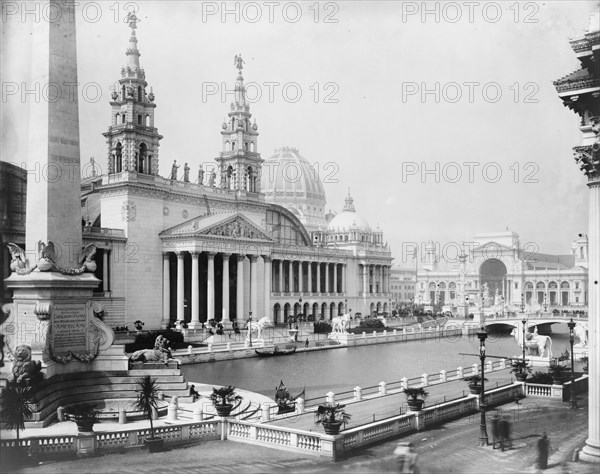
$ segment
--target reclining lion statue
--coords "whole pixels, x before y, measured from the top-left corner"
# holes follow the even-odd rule
[[[168,341],[163,335],[158,335],[155,341],[155,345],[153,349],[145,349],[139,350],[133,353],[130,358],[130,362],[156,362],[160,361],[167,365],[169,359],[172,359],[172,355],[170,350],[167,346]]]

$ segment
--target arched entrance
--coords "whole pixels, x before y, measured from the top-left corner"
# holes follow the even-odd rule
[[[281,308],[279,303],[276,303],[273,308],[273,322],[274,324],[278,324],[280,322],[279,320],[280,316]]]
[[[309,315],[309,310],[310,306],[309,303],[304,303],[302,310],[302,319],[303,321],[307,321],[308,313]]]
[[[323,302],[325,303],[322,303],[321,308],[320,317],[324,319],[326,318],[327,308],[327,303]]]
[[[335,311],[336,306],[334,302],[333,301],[330,305],[329,318],[331,320],[336,316]]]
[[[319,316],[319,309],[318,303],[315,302],[312,306],[312,319],[313,321],[318,320]]]
[[[489,294],[492,298],[496,293],[497,290],[500,295],[505,296],[503,286],[504,280],[507,274],[507,269],[505,265],[501,260],[494,258],[490,258],[482,263],[479,272],[479,278],[481,287],[487,283]]]
[[[338,315],[343,315],[344,313],[344,305],[341,301],[338,305]]]
[[[378,315],[381,313],[381,302],[377,302],[376,310]]]
[[[370,311],[369,315],[372,316],[375,309],[375,307],[374,303],[371,303],[370,306]]]
[[[288,318],[290,317],[290,312],[291,308],[289,303],[286,303],[284,306],[284,318],[283,322],[286,323],[288,322]]]

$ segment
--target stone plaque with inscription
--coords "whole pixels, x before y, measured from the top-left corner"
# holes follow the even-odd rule
[[[88,305],[85,303],[56,303],[53,307],[51,322],[52,328],[52,339],[51,341],[53,353],[60,355],[68,354],[69,352],[82,353],[89,351],[89,342],[90,336],[88,327],[89,323],[88,319],[89,317]]]

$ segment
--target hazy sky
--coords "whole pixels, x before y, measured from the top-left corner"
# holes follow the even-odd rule
[[[251,110],[259,125],[259,151],[265,159],[279,146],[295,146],[317,169],[327,192],[327,208],[340,212],[349,187],[357,209],[373,227],[380,225],[398,263],[402,263],[404,243],[431,240],[442,243],[470,240],[474,233],[501,231],[507,227],[520,234],[522,242],[534,242],[544,252],[569,253],[572,238],[587,230],[587,181],[574,162],[571,148],[579,144],[578,118],[559,101],[552,82],[579,68],[568,40],[585,32],[597,1],[502,2],[266,2],[234,3],[185,1],[161,2],[81,2],[77,11],[81,144],[82,162],[92,157],[106,170],[106,145],[102,134],[110,124],[110,91],[126,61],[129,29],[123,19],[134,5],[141,20],[137,30],[142,66],[157,98],[155,125],[163,136],[159,153],[161,174],[167,177],[172,161],[189,162],[195,176],[198,164],[211,162],[221,150],[221,124],[228,110],[231,94],[220,94],[235,83],[234,55],[241,53],[245,61],[244,77],[250,83]],[[24,19],[11,11],[2,21],[2,81],[19,84],[26,73],[31,51],[27,41],[32,14]],[[2,160],[22,162],[26,151],[17,141],[27,127],[26,103],[2,94]]]

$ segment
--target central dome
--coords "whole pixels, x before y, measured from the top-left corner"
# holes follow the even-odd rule
[[[263,164],[263,176],[261,180],[261,188],[263,193],[268,196],[292,195],[297,197],[300,195],[307,198],[322,200],[324,205],[326,201],[324,188],[319,178],[318,173],[305,158],[301,156],[296,148],[287,147],[283,147],[276,150],[274,155],[267,159]]]
[[[324,189],[319,177],[318,169],[314,168],[305,158],[301,156],[296,148],[288,147],[283,147],[275,150],[275,154],[264,161],[262,166],[261,189],[265,196],[266,201],[282,205],[298,216],[301,221],[309,231],[327,227],[324,216],[324,209],[326,202],[326,197]]]

